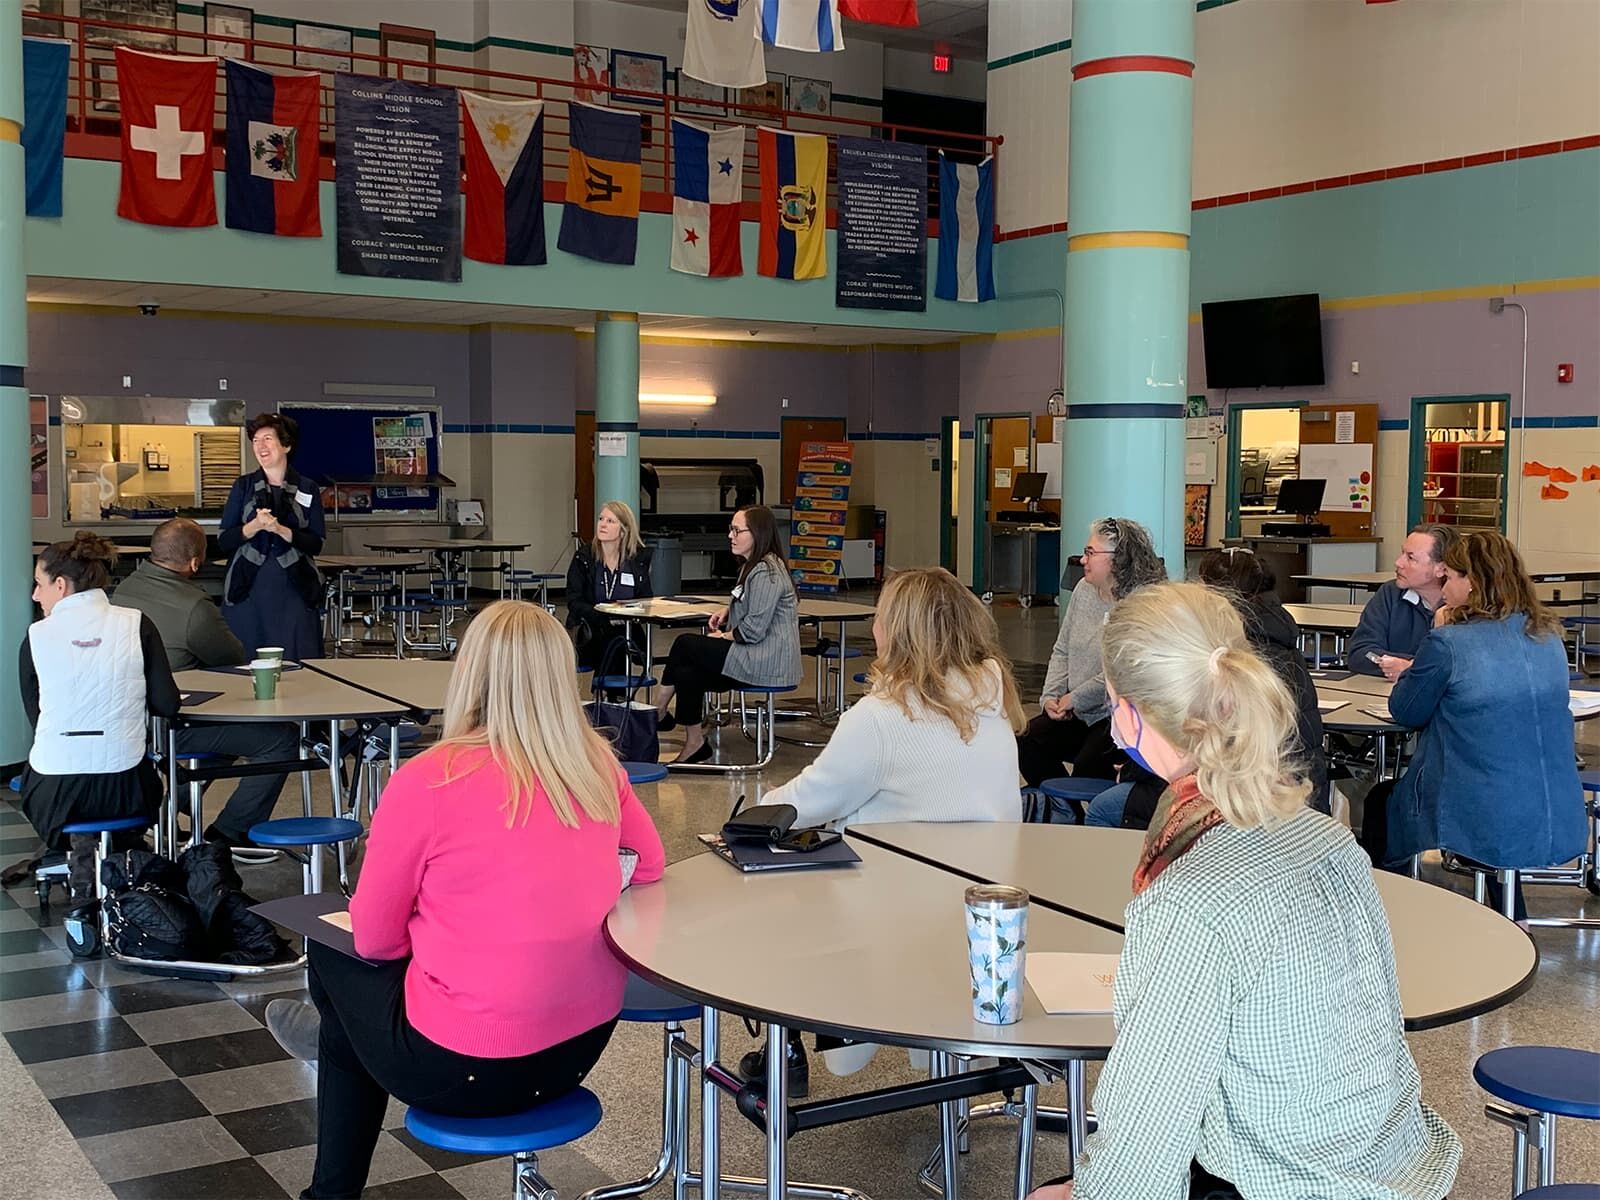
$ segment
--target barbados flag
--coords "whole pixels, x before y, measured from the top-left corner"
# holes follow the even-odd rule
[[[228,58],[226,62],[227,99],[226,204],[225,224],[230,228],[282,236],[321,237],[319,198],[320,156],[318,117],[320,74],[273,72]]]
[[[466,208],[464,254],[473,260],[508,265],[540,265],[547,262],[543,209],[543,101],[504,100],[462,90],[460,94],[465,111]]]
[[[630,265],[635,261],[640,203],[641,155],[641,114],[569,101],[569,153],[565,203],[557,247],[563,251],[602,262]]]
[[[758,274],[786,279],[822,278],[827,272],[825,236],[827,137],[760,127],[757,132],[761,190]]]

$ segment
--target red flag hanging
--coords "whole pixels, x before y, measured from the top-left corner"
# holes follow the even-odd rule
[[[841,16],[865,23],[893,26],[917,26],[919,23],[915,0],[839,0],[839,9]]]
[[[115,50],[121,117],[121,184],[117,214],[129,220],[167,226],[204,226],[217,224],[211,149],[217,58],[150,54],[119,47]]]

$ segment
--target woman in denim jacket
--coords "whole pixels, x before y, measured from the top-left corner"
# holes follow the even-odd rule
[[[1495,868],[1540,868],[1567,861],[1583,851],[1586,835],[1580,786],[1575,765],[1573,720],[1568,705],[1568,665],[1557,622],[1541,604],[1513,543],[1495,531],[1474,531],[1446,552],[1444,600],[1411,668],[1396,681],[1389,709],[1398,722],[1420,730],[1417,753],[1389,796],[1386,864],[1397,864],[1426,849],[1442,848]],[[1517,918],[1524,915],[1519,894]]]

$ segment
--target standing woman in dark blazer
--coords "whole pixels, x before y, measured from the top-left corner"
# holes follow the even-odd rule
[[[280,414],[260,414],[246,425],[258,469],[235,480],[223,511],[217,545],[230,558],[224,584],[223,617],[251,656],[259,646],[281,646],[288,661],[323,657],[320,611],[323,600],[323,584],[313,561],[324,545],[325,523],[317,486],[301,477],[289,463],[289,455],[298,443],[298,422]]]
[[[596,604],[629,601],[653,597],[650,575],[651,551],[642,543],[638,521],[630,506],[620,501],[611,501],[601,506],[593,542],[579,546],[570,565],[566,585],[567,626],[575,639],[578,665],[607,670],[606,658],[611,646],[623,637],[615,622],[596,611]],[[620,673],[627,673],[623,663],[614,668]]]
[[[673,643],[655,700],[662,729],[672,729],[679,721],[685,725],[685,744],[676,762],[703,763],[712,754],[702,722],[705,692],[745,684],[757,686],[795,686],[802,674],[798,626],[798,598],[782,555],[775,517],[765,505],[737,509],[729,525],[729,549],[742,563],[729,607],[710,617],[707,635],[683,634]],[[678,699],[676,720],[667,716],[666,709],[675,693]]]

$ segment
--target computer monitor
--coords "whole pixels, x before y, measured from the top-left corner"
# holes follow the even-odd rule
[[[1304,515],[1314,515],[1321,510],[1327,480],[1319,478],[1282,479],[1273,512]]]
[[[1037,501],[1042,499],[1047,476],[1044,472],[1020,472],[1014,475],[1011,496],[1012,501]]]

